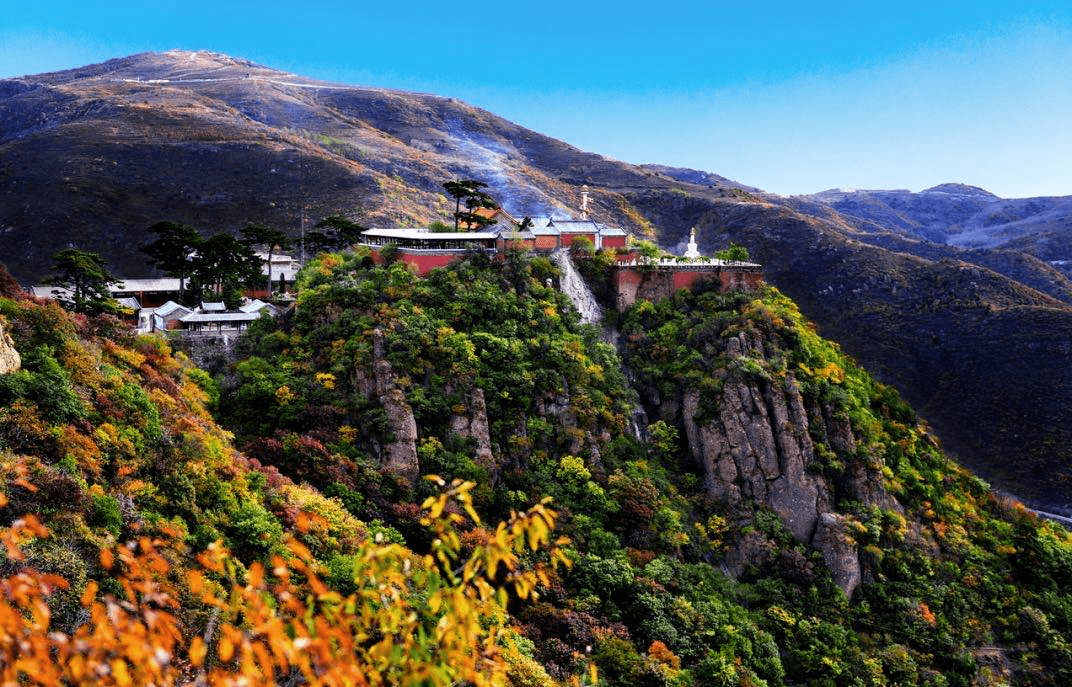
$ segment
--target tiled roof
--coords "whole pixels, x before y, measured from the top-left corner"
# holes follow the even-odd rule
[[[192,312],[178,319],[182,322],[187,324],[194,323],[221,323],[250,322],[259,319],[261,313],[257,312],[250,313],[242,312],[224,312],[220,313]]]
[[[554,225],[560,233],[598,233],[601,227],[598,223],[591,220],[555,220]]]
[[[191,309],[173,301],[168,301],[168,302],[156,308],[153,312],[154,315],[161,317],[165,317],[173,313],[180,311],[185,314],[193,311]]]
[[[239,310],[248,313],[259,313],[266,309],[273,313],[279,310],[277,307],[269,303],[258,299],[256,299],[246,304],[240,306]]]
[[[140,292],[178,292],[180,283],[179,278],[123,278],[120,283],[114,284],[111,288],[112,295]]]
[[[73,293],[70,289],[48,285],[35,285],[30,287],[31,294],[36,297],[52,299],[58,297],[70,300],[69,299],[73,298]]]
[[[497,233],[489,231],[447,232],[432,232],[426,229],[369,229],[362,233],[363,236],[381,238],[415,240],[484,240],[497,238]]]

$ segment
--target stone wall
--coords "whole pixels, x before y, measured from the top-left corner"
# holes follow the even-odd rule
[[[181,330],[176,330],[168,336],[174,350],[182,350],[199,367],[213,374],[226,373],[231,365],[237,361],[238,355],[236,344],[241,334],[238,330],[232,330],[217,332],[189,333]]]
[[[623,311],[641,299],[655,301],[671,296],[675,291],[682,288],[691,289],[701,281],[717,279],[721,282],[721,289],[725,291],[736,289],[750,291],[756,290],[762,282],[763,278],[762,270],[758,267],[712,266],[704,268],[684,267],[677,269],[670,267],[646,267],[620,266],[615,269],[614,283],[616,292],[616,303],[618,311]]]

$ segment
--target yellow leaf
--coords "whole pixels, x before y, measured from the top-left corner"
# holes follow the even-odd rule
[[[117,685],[124,686],[132,685],[132,680],[125,661],[118,659],[114,659],[111,664],[112,670],[112,677]]]

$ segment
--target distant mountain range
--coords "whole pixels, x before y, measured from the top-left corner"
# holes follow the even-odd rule
[[[947,183],[917,193],[898,191],[830,190],[806,197],[829,206],[842,214],[917,238],[964,248],[1008,248],[1027,251],[1045,260],[1064,260],[1072,253],[1072,197],[1002,199],[980,188],[959,184]]]
[[[145,240],[145,228],[164,218],[206,229],[236,231],[251,221],[274,225],[296,236],[327,215],[340,214],[372,226],[406,226],[447,219],[454,206],[442,193],[442,182],[459,178],[481,178],[512,215],[576,214],[583,184],[591,187],[593,216],[680,250],[695,226],[702,249],[711,252],[736,240],[765,266],[767,279],[792,297],[821,330],[882,379],[894,383],[932,424],[949,449],[995,484],[1048,509],[1072,505],[1072,247],[1072,197],[1004,200],[977,188],[948,183],[925,191],[832,191],[786,199],[708,172],[623,163],[575,148],[452,98],[328,83],[282,72],[223,55],[174,51],[128,57],[73,70],[0,81],[0,258],[18,279],[28,283],[46,274],[52,253],[71,245],[100,251],[117,273],[134,276],[148,272],[137,249]]]

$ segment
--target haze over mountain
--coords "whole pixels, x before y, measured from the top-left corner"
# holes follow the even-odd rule
[[[1002,199],[983,189],[961,184],[946,183],[920,192],[835,189],[803,197],[829,206],[840,213],[911,237],[963,248],[1006,248],[1024,251],[1041,259],[1057,263],[1066,274],[1072,274],[1072,264],[1067,261],[1072,252],[1072,197],[1057,197]]]
[[[702,249],[710,252],[736,240],[765,266],[767,279],[798,302],[808,317],[879,377],[896,385],[964,462],[999,486],[1050,509],[1072,504],[1072,281],[1052,264],[1068,258],[1068,198],[1004,201],[979,190],[945,185],[923,192],[832,192],[784,199],[706,172],[628,164],[576,149],[451,98],[319,82],[218,54],[175,52],[133,56],[69,71],[0,81],[0,256],[19,280],[33,281],[47,272],[51,253],[70,244],[102,252],[117,273],[133,276],[146,272],[140,252],[146,226],[165,218],[207,229],[236,231],[251,221],[274,225],[295,235],[327,215],[341,214],[374,226],[405,226],[446,218],[453,206],[441,192],[444,180],[479,178],[513,215],[576,213],[582,183],[592,188],[593,218],[652,236],[666,247],[681,247],[695,226]]]

